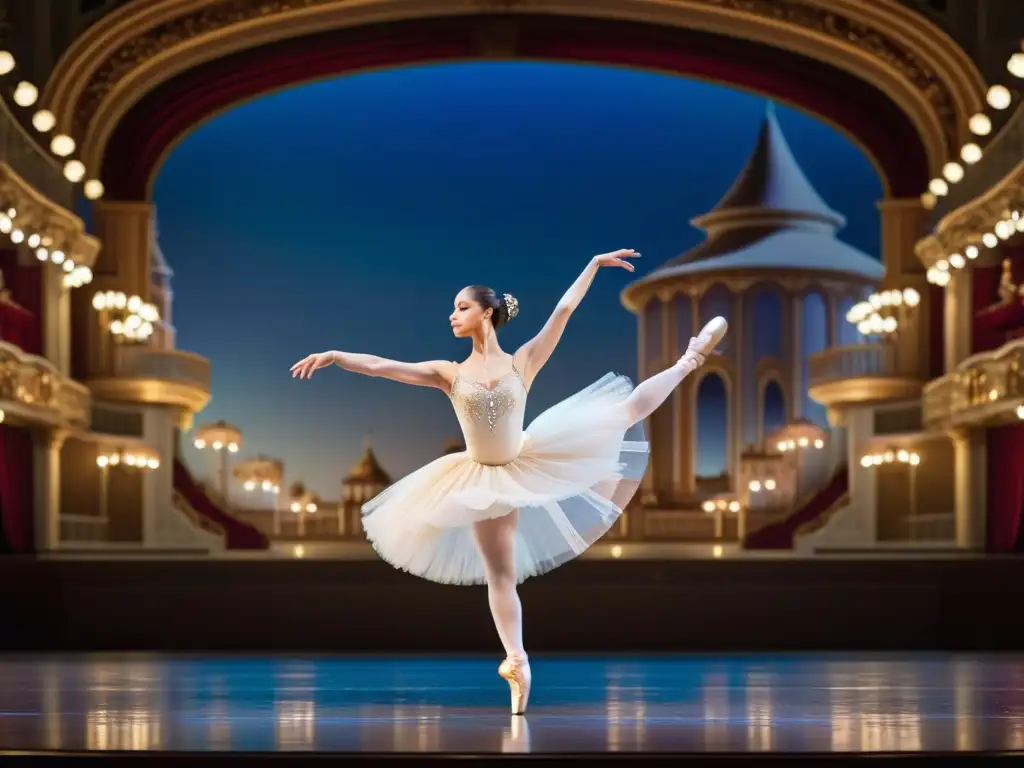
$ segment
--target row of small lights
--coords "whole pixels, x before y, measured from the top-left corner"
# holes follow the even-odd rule
[[[87,169],[80,160],[71,158],[76,148],[76,142],[72,137],[65,134],[55,134],[49,144],[50,151],[64,162],[63,175],[69,181],[76,184],[83,181],[87,174]],[[28,80],[21,80],[15,86],[13,96],[14,103],[25,109],[34,107],[39,97],[39,88]],[[53,112],[47,109],[39,109],[33,114],[31,121],[34,128],[42,134],[48,133],[56,127],[56,117]],[[84,182],[83,192],[88,199],[95,200],[103,196],[104,190],[102,182],[97,179],[90,179]],[[5,76],[13,72],[17,64],[15,57],[8,51],[0,50],[0,76]]]
[[[261,484],[254,480],[251,479],[244,482],[243,486],[246,491],[255,491],[258,484],[262,491],[277,494],[280,492],[280,487],[276,485],[270,480],[263,480]]]
[[[950,254],[947,258],[938,260],[935,265],[927,270],[926,277],[930,283],[943,287],[951,281],[951,270],[958,270],[964,268],[969,260],[974,260],[978,258],[980,252],[977,245],[972,244],[966,247],[963,254],[957,253]],[[1010,239],[1015,233],[1020,232],[1024,233],[1024,214],[1020,211],[1012,211],[1007,217],[996,224],[993,231],[981,235],[981,241],[984,246],[990,249],[997,247],[1001,241]]]
[[[0,233],[6,234],[15,245],[25,244],[30,248],[35,250],[36,257],[41,262],[50,261],[64,270],[64,285],[70,288],[79,287],[92,281],[93,275],[92,270],[85,266],[78,266],[59,249],[50,250],[54,240],[49,236],[27,231],[17,225],[18,210],[12,207],[0,212]]]
[[[100,312],[119,312],[125,316],[112,320],[109,324],[109,330],[114,335],[132,341],[144,341],[152,335],[155,323],[159,321],[159,311],[155,305],[144,301],[140,296],[127,296],[124,292],[107,291],[96,293],[93,298],[93,307]]]
[[[882,312],[891,308],[903,306],[913,308],[919,305],[921,297],[918,291],[913,288],[907,288],[903,290],[893,289],[871,294],[867,300],[857,303],[846,314],[847,321],[856,326],[860,335],[894,334],[898,328],[898,319],[891,315],[883,317]]]
[[[897,451],[889,450],[879,454],[868,454],[863,456],[860,461],[862,467],[867,468],[884,464],[890,464],[895,462],[907,464],[911,466],[918,466],[921,461],[920,454],[903,449]]]
[[[122,465],[135,468],[155,470],[160,467],[160,462],[158,458],[132,454],[128,453],[115,453],[103,454],[99,455],[96,460],[97,466],[101,468],[105,468]]]
[[[710,514],[718,511],[722,512],[727,511],[735,513],[740,511],[742,505],[737,501],[728,502],[722,498],[716,501],[709,500],[702,503],[702,507],[703,511]]]
[[[949,185],[957,183],[965,177],[965,167],[954,160],[945,164],[942,170],[942,177],[937,177],[931,180],[927,192],[921,197],[928,207],[933,207],[938,198],[949,193]],[[988,106],[995,110],[1004,111],[1012,104],[1013,96],[1009,88],[999,83],[988,88],[986,99]],[[992,119],[982,111],[971,117],[968,122],[969,129],[976,136],[982,137],[990,134],[992,129]],[[963,145],[960,151],[960,159],[967,165],[973,165],[982,159],[983,151],[979,144],[972,141]],[[1024,79],[1024,51],[1010,55],[1006,66],[1009,73],[1015,77]]]
[[[303,512],[313,514],[317,512],[318,508],[316,504],[312,502],[310,502],[304,505],[300,502],[296,501],[290,505],[290,510],[292,513],[299,514]]]
[[[812,441],[808,438],[804,437],[797,440],[780,441],[776,445],[777,450],[784,453],[793,451],[799,448],[805,448],[810,447],[813,443],[813,448],[820,450],[824,448],[824,441],[821,439],[816,439]]]
[[[751,480],[748,485],[749,490],[754,493],[759,493],[763,489],[770,492],[775,490],[777,486],[776,482],[773,478],[769,478],[762,481],[760,480]]]
[[[220,441],[213,441],[210,445],[211,448],[216,451],[227,450],[231,453],[237,453],[239,450],[239,445],[233,441],[226,444]],[[196,439],[193,444],[197,449],[202,450],[207,447],[206,441],[202,439]]]

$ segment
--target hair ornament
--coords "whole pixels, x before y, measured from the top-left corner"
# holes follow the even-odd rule
[[[506,306],[508,319],[511,320],[515,318],[519,313],[519,302],[514,296],[506,292],[503,296]]]

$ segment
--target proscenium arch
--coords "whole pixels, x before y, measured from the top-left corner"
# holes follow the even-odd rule
[[[856,137],[878,165],[889,196],[916,196],[967,135],[966,118],[981,106],[985,84],[968,56],[937,27],[895,0],[599,0],[583,3],[573,0],[361,0],[131,0],[86,30],[61,58],[41,101],[58,116],[58,128],[77,139],[86,168],[110,171],[109,144],[121,159],[142,148],[127,141],[123,124],[145,108],[155,108],[150,95],[193,74],[192,82],[204,82],[207,100],[214,84],[195,77],[196,72],[218,62],[221,77],[234,82],[234,103],[294,83],[360,69],[490,57],[609,63],[685,74],[748,88],[805,108]],[[266,58],[290,39],[309,51],[302,71],[262,66],[275,80],[242,87],[241,64],[256,72],[252,59]],[[343,67],[317,42],[346,31],[354,34],[333,43],[364,47],[362,60]],[[229,105],[208,103],[205,115],[190,109],[191,124],[176,123],[177,134]],[[162,150],[141,170],[151,178]],[[383,39],[398,31],[406,38],[388,47]]]

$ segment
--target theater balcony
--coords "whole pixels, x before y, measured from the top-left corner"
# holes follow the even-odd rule
[[[810,397],[831,410],[840,410],[845,407],[919,398],[924,383],[917,375],[917,360],[902,361],[895,344],[884,342],[829,348],[808,358],[808,384]]]
[[[967,358],[953,371],[927,384],[923,393],[923,419],[927,429],[942,430],[979,426],[990,427],[1016,423],[1024,419],[1024,338],[1012,340],[995,350],[983,352]]]
[[[176,407],[189,415],[200,412],[210,400],[211,364],[209,360],[197,354],[173,349],[160,349],[142,345],[120,345],[113,350],[112,375],[88,380],[87,384],[96,398],[103,401]]]
[[[28,354],[11,343],[0,341],[0,419],[11,426],[40,427],[71,430],[89,429],[91,403],[89,390],[80,384],[61,375],[53,364],[44,358]]]

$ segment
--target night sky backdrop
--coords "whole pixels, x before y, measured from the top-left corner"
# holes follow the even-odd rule
[[[162,248],[172,268],[178,346],[213,360],[213,401],[196,423],[224,418],[243,429],[243,455],[261,453],[284,459],[289,483],[300,480],[325,498],[338,498],[340,480],[359,457],[368,431],[383,466],[396,478],[438,456],[459,428],[443,394],[328,368],[306,383],[290,378],[289,365],[308,353],[335,348],[408,360],[465,358],[469,342],[454,340],[447,325],[453,297],[465,284],[482,283],[519,297],[522,314],[500,334],[509,353],[534,333],[592,254],[627,246],[643,252],[636,277],[701,241],[689,219],[715,205],[746,162],[764,116],[762,97],[676,77],[601,67],[513,62],[442,65],[355,75],[295,88],[244,104],[201,126],[181,142],[159,174],[155,190]],[[604,270],[573,319],[560,347],[532,389],[527,419],[612,369],[636,377],[636,319],[619,304],[618,293],[634,277],[621,270]],[[778,119],[803,170],[828,203],[848,217],[841,238],[870,254],[877,254],[879,179],[867,159],[852,142],[810,116],[780,106]],[[188,443],[184,456],[198,476],[209,475],[212,463]],[[721,472],[720,460],[703,459],[700,474]]]

